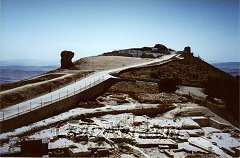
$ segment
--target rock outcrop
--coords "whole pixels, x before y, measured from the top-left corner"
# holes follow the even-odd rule
[[[67,51],[65,50],[61,52],[61,69],[69,69],[75,65],[72,63],[72,58],[74,57],[74,53],[71,51]]]
[[[165,45],[159,44],[155,44],[154,48],[156,48],[161,51],[169,51],[167,47]]]

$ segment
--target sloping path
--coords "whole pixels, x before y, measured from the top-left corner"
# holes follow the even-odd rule
[[[163,62],[173,57],[179,55],[173,54],[169,55],[166,55],[160,58],[150,61],[142,63],[124,67],[109,70],[101,71],[95,73],[87,77],[69,85],[57,90],[30,100],[17,104],[11,106],[3,109],[0,112],[0,121],[14,117],[26,112],[30,111],[36,108],[40,108],[44,106],[50,102],[54,102],[55,101],[60,100],[73,94],[78,93],[82,91],[108,79],[112,77],[110,73],[121,71],[130,68],[135,67],[142,66],[158,62]]]

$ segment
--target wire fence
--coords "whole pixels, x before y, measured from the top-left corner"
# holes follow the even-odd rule
[[[65,91],[61,91],[57,93],[56,92],[52,92],[52,94],[47,97],[40,97],[33,99],[32,100],[23,102],[16,106],[17,105],[13,105],[13,107],[9,109],[2,109],[0,112],[0,121],[1,121],[12,118],[31,111],[38,109],[53,103],[69,97],[79,93],[88,89],[98,84],[103,81],[104,81],[104,76],[101,77],[92,79],[93,80],[85,81],[83,85],[80,85],[76,86],[73,88],[66,89]]]

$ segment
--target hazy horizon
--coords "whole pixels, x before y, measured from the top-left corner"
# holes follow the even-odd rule
[[[7,0],[1,0],[1,43],[0,60],[16,60],[26,59],[30,60],[43,59],[51,60],[57,63],[60,59],[60,52],[64,50],[72,50],[75,54],[74,61],[82,57],[98,55],[105,52],[114,50],[148,46],[153,46],[157,43],[163,44],[170,48],[177,50],[183,50],[185,46],[190,46],[195,55],[200,57],[209,62],[240,62],[239,51],[239,0],[233,0],[229,1],[223,0],[197,0],[193,1],[183,0],[130,0],[116,0],[112,1],[108,0]]]
[[[0,60],[0,66],[41,66],[39,67],[44,66],[42,67],[47,66],[60,66],[60,59],[55,61],[49,60],[41,60],[31,59],[33,60],[29,59],[11,59],[7,60]],[[232,63],[240,63],[240,61],[207,61],[208,63],[213,64]],[[75,61],[77,60],[72,60]]]

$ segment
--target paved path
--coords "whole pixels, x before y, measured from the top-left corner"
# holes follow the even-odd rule
[[[0,122],[4,119],[8,119],[19,115],[19,114],[28,112],[35,109],[36,108],[40,108],[47,105],[52,102],[63,99],[64,98],[84,90],[93,86],[98,83],[102,82],[110,78],[111,77],[110,73],[117,72],[126,69],[134,67],[142,66],[153,63],[158,62],[162,62],[171,58],[177,54],[173,54],[171,55],[166,55],[158,59],[157,59],[142,63],[124,67],[108,70],[97,72],[91,75],[87,76],[87,77],[69,85],[49,93],[18,104],[13,105],[9,107],[5,108],[0,111]]]

